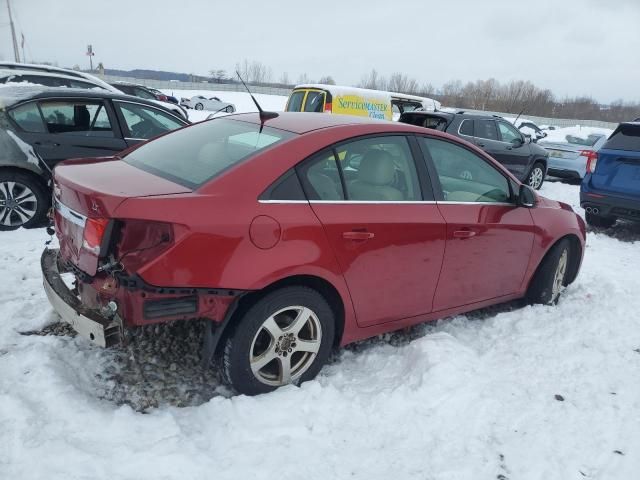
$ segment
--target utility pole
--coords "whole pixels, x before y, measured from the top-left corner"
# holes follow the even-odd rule
[[[16,37],[14,25],[11,12],[10,4],[10,0],[7,0],[7,5],[12,36],[14,53],[15,62],[20,63],[20,56]]]

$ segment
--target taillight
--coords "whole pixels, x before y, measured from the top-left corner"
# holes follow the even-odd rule
[[[166,102],[168,99],[166,95],[158,95],[157,98],[158,96],[157,100]]]
[[[326,105],[325,106],[324,109],[325,113],[332,113],[332,103],[328,102],[324,104]]]
[[[585,156],[587,160],[586,169],[587,173],[594,173],[597,161],[597,152],[590,150],[580,150],[580,156]]]
[[[109,219],[101,218],[87,218],[84,228],[83,235],[83,241],[82,245],[84,249],[96,255],[100,254],[101,247],[106,230],[109,223]]]

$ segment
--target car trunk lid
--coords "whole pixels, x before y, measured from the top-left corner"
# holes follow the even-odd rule
[[[127,198],[189,193],[190,189],[146,172],[117,159],[109,158],[65,162],[56,168],[54,174],[54,209],[56,233],[59,240],[62,258],[71,263],[88,275],[96,275],[99,258],[104,255],[109,237],[114,224],[113,214],[118,206]]]
[[[582,151],[588,148],[582,146],[578,147],[574,147],[570,145],[561,143],[546,143],[538,142],[538,144],[546,149],[549,153],[549,158],[559,158],[571,160],[576,159],[581,155],[581,151]]]

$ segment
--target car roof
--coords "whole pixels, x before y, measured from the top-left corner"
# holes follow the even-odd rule
[[[302,134],[321,129],[350,125],[386,125],[390,131],[424,133],[425,128],[402,123],[356,116],[333,114],[302,112],[278,112],[278,116],[264,121],[264,125],[298,134]],[[257,113],[244,113],[226,116],[225,118],[259,124],[261,123],[259,114]]]
[[[87,98],[116,99],[133,101],[151,106],[168,110],[157,103],[122,93],[120,94],[96,87],[96,89],[81,89],[71,88],[49,87],[34,85],[0,86],[0,108],[7,108],[29,100],[52,98]]]

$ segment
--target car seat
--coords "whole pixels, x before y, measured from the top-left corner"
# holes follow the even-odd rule
[[[392,186],[395,178],[395,167],[392,156],[388,152],[378,149],[370,149],[364,155],[360,163],[358,174],[358,178],[351,183],[349,187],[349,191],[350,199],[355,200],[376,201],[374,200],[389,201],[400,201],[404,200],[404,196],[401,191]]]

